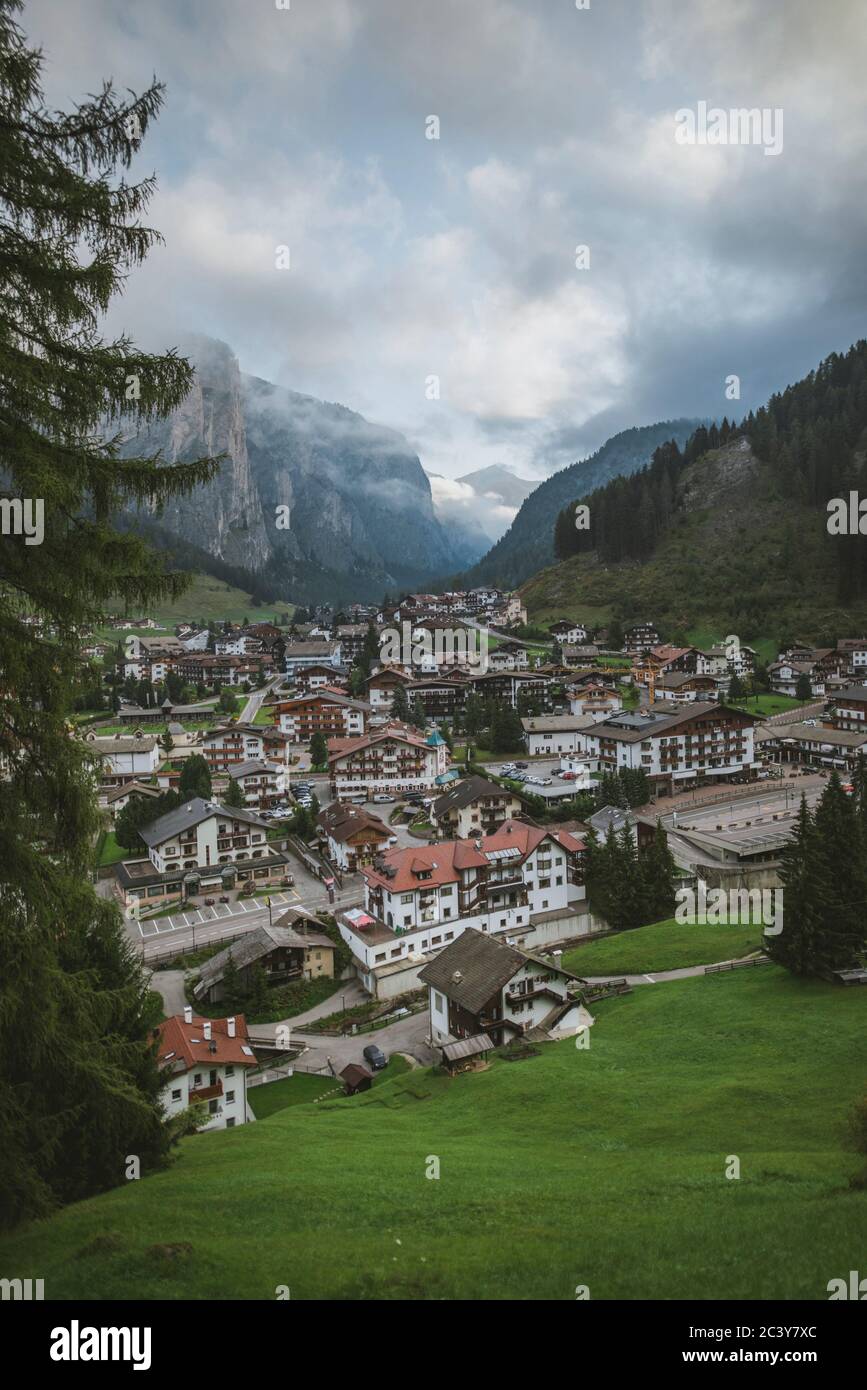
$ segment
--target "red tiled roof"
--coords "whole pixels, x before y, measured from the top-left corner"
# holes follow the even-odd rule
[[[183,1015],[175,1015],[159,1025],[154,1034],[159,1040],[158,1058],[160,1065],[183,1063],[183,1070],[189,1070],[196,1066],[232,1063],[243,1065],[256,1065],[256,1059],[242,1050],[250,1046],[244,1014],[235,1015],[236,1037],[228,1037],[228,1019],[216,1018],[211,1020],[211,1041],[206,1041],[204,1034],[204,1025],[208,1020],[194,1014],[191,1023],[185,1023]]]
[[[396,870],[393,878],[373,868],[363,868],[361,872],[370,883],[382,886],[393,892],[407,892],[422,886],[435,886],[459,881],[461,871],[473,868],[488,868],[492,862],[487,856],[494,851],[516,847],[520,852],[520,859],[512,862],[522,862],[549,835],[570,853],[584,850],[583,842],[567,831],[541,828],[518,821],[507,821],[494,833],[477,842],[472,839],[460,839],[433,844],[420,848],[396,849],[383,854],[382,859],[384,867]],[[418,878],[418,873],[429,873],[430,877]]]

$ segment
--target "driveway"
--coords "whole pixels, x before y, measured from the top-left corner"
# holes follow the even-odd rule
[[[363,1048],[373,1041],[388,1056],[395,1052],[404,1052],[415,1058],[421,1065],[428,1066],[439,1061],[439,1054],[429,1047],[430,1013],[426,1010],[398,1021],[375,1032],[337,1038],[308,1033],[293,1034],[294,1043],[304,1042],[309,1048],[301,1060],[304,1068],[314,1070],[327,1067],[330,1062],[337,1074],[352,1061],[364,1064]]]

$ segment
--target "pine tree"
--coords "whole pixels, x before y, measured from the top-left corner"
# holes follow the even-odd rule
[[[245,808],[246,804],[244,793],[239,782],[234,778],[229,775],[226,787],[220,798],[220,804],[228,808],[234,808],[241,809]]]
[[[184,760],[179,781],[179,792],[183,802],[198,797],[208,801],[212,795],[212,782],[210,769],[207,762],[201,754],[193,754]]]
[[[326,738],[322,732],[318,731],[312,735],[310,746],[311,762],[314,767],[321,767],[327,763],[328,753]]]
[[[642,917],[645,924],[666,920],[674,915],[676,904],[676,888],[677,872],[674,859],[668,847],[668,838],[661,821],[657,821],[653,843],[642,852],[640,866],[642,885]]]
[[[783,896],[783,930],[777,934],[764,936],[764,945],[769,957],[796,974],[809,975],[817,973],[822,963],[821,939],[823,930],[824,906],[822,899],[823,886],[817,871],[817,847],[814,823],[803,795],[792,835],[780,852],[780,874]]]
[[[408,722],[409,716],[409,707],[406,689],[403,683],[398,683],[395,688],[392,699],[391,714],[394,719],[403,722]]]
[[[109,84],[69,114],[49,112],[41,99],[41,54],[28,48],[15,20],[19,0],[0,0],[0,378],[3,382],[0,471],[13,498],[42,502],[45,538],[37,549],[12,534],[0,546],[0,644],[3,654],[3,719],[0,728],[0,859],[5,887],[0,895],[0,1219],[8,1223],[120,1182],[127,1153],[137,1153],[146,1172],[163,1161],[169,1139],[157,1105],[161,1082],[147,1036],[150,1019],[146,978],[128,943],[116,906],[97,896],[88,880],[97,816],[90,752],[68,733],[66,723],[79,670],[78,632],[98,627],[117,600],[140,608],[180,595],[188,577],[164,572],[139,535],[113,526],[113,516],[140,503],[154,506],[213,477],[216,460],[164,466],[157,457],[119,458],[119,432],[171,412],[189,394],[193,370],[183,358],[140,353],[126,337],[103,342],[98,324],[125,277],[159,237],[141,221],[155,182],[128,184],[113,175],[129,165],[163,99],[159,85],[121,101]],[[49,643],[21,618],[39,617],[54,636]]]

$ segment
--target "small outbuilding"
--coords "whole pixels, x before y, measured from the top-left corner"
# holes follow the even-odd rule
[[[477,1065],[486,1061],[490,1052],[494,1050],[494,1043],[485,1032],[443,1046],[441,1050],[444,1065],[449,1072],[454,1074]]]
[[[363,1065],[353,1063],[346,1066],[339,1074],[344,1084],[344,1091],[347,1097],[370,1089],[373,1079],[373,1075]]]

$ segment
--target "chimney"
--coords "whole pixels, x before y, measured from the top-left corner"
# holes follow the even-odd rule
[[[204,1024],[204,1028],[203,1032],[204,1038],[207,1042],[211,1040],[211,1022],[207,1020]]]
[[[227,1018],[227,1026],[228,1036],[232,1038],[236,1037],[236,1023],[234,1015]]]
[[[192,1024],[192,1006],[187,1004],[184,1008],[184,1013],[183,1015],[185,1024]]]

